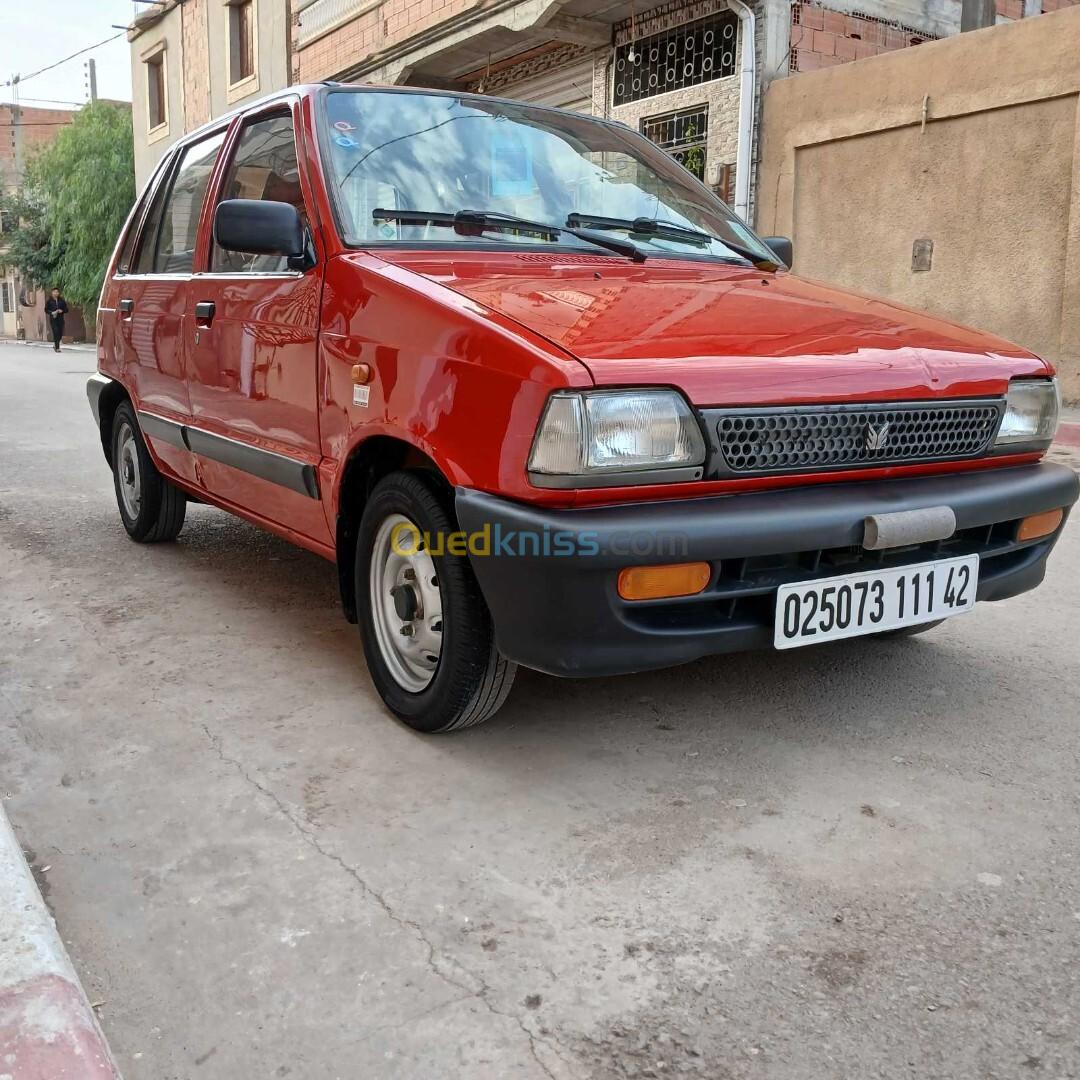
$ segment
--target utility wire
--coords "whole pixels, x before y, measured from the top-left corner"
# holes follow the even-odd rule
[[[97,43],[79,50],[60,60],[27,75],[21,75],[14,79],[7,80],[4,85],[11,86],[16,80],[20,85],[28,80],[53,69],[68,61],[111,42],[124,35],[124,30]]]

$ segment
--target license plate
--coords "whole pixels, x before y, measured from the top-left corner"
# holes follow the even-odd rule
[[[901,568],[858,573],[781,586],[778,590],[775,614],[774,646],[778,649],[785,649],[884,631],[941,619],[968,611],[974,606],[978,578],[979,556],[970,556],[924,563]]]

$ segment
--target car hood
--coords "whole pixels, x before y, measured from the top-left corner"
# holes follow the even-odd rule
[[[772,274],[727,264],[651,259],[640,265],[604,257],[523,253],[380,252],[381,258],[421,275],[510,318],[570,353],[587,367],[597,385],[671,385],[679,388],[698,406],[856,400],[917,400],[938,397],[1001,395],[1013,376],[1047,374],[1048,367],[1031,353],[994,336],[921,314],[891,303],[802,279],[785,272]]]

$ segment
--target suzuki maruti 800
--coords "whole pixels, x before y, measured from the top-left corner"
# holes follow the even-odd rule
[[[1078,490],[1073,471],[1041,460],[1054,435],[1060,399],[1052,368],[1037,356],[995,337],[793,276],[789,241],[757,236],[702,184],[638,133],[618,124],[546,108],[451,92],[324,85],[292,88],[189,134],[163,159],[120,237],[101,298],[98,371],[87,388],[127,533],[140,543],[175,539],[190,501],[213,503],[335,562],[346,617],[359,622],[371,677],[390,710],[422,732],[458,729],[490,717],[506,699],[518,664],[565,676],[613,675],[754,647],[785,649],[850,637],[920,632],[983,601],[1001,600],[1037,586]]]

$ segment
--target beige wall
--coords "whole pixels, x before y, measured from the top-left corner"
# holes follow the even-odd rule
[[[255,0],[256,76],[236,85],[230,85],[228,50],[228,0],[169,0],[165,9],[148,11],[138,22],[129,39],[131,51],[136,180],[140,190],[165,151],[183,134],[220,115],[289,85],[288,68],[288,31],[285,0]],[[150,133],[147,128],[147,75],[143,57],[161,40],[166,43],[169,121],[166,130]]]
[[[141,189],[167,148],[184,133],[183,50],[181,31],[181,9],[174,8],[133,37],[129,34],[132,75],[132,106],[135,170],[137,187]],[[148,88],[145,58],[161,44],[165,45],[167,117],[166,126],[151,132],[148,125]]]
[[[1003,335],[1058,365],[1067,398],[1080,400],[1080,8],[1074,8],[772,83],[767,92],[763,114],[757,214],[759,232],[793,236],[797,273],[875,294]],[[912,244],[918,238],[934,242],[932,270],[912,271]]]

